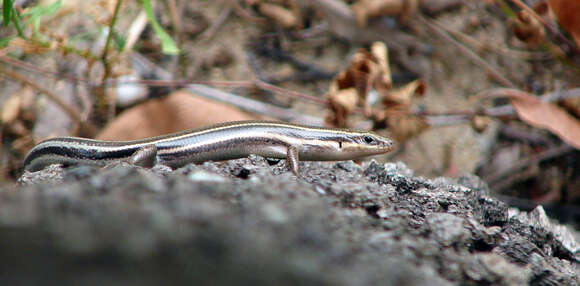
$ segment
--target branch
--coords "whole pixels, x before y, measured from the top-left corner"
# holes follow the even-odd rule
[[[13,79],[22,83],[28,85],[39,92],[44,94],[52,101],[56,104],[76,123],[89,133],[94,134],[96,133],[96,128],[92,125],[83,121],[81,117],[77,111],[73,108],[67,105],[64,101],[51,91],[43,87],[21,74],[14,71],[9,70],[5,69],[0,66],[0,74],[7,78]]]

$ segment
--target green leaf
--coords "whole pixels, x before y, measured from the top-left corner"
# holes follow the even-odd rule
[[[23,14],[23,16],[37,17],[54,14],[60,8],[61,4],[61,0],[59,0],[49,5],[43,6],[37,6],[33,7]]]
[[[172,38],[166,33],[158,22],[155,18],[152,6],[150,0],[141,0],[148,20],[152,26],[155,34],[160,40],[162,45],[162,49],[163,53],[172,55],[176,55],[180,52],[178,48]]]
[[[34,27],[34,34],[37,35],[40,24],[40,18],[43,16],[47,16],[52,15],[58,11],[58,10],[61,6],[61,0],[59,0],[49,5],[43,6],[37,6],[30,9],[30,10],[23,14],[23,16],[28,16],[30,17],[28,22],[32,22],[32,23]]]
[[[122,50],[124,49],[126,43],[126,39],[121,35],[115,31],[113,31],[113,38],[119,49]]]
[[[5,26],[8,26],[10,22],[12,9],[13,9],[13,1],[11,0],[3,0],[3,22]]]

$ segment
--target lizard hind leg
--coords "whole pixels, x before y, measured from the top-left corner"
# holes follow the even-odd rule
[[[156,145],[147,145],[140,148],[133,153],[129,159],[129,163],[139,166],[147,168],[151,168],[157,164],[157,149]]]
[[[295,176],[299,177],[299,162],[298,149],[294,146],[289,146],[287,150],[287,162],[291,170],[294,174]]]

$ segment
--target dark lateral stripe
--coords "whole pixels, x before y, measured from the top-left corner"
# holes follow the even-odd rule
[[[117,159],[129,157],[138,149],[137,147],[123,148],[110,151],[106,151],[96,148],[77,148],[70,146],[63,146],[51,145],[35,149],[28,155],[25,161],[25,166],[31,162],[36,158],[38,158],[44,155],[57,155],[70,158],[77,159],[101,160],[106,159]]]

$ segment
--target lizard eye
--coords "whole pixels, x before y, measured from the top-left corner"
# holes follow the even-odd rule
[[[364,136],[363,139],[367,144],[373,143],[374,141],[374,139],[370,136]]]

